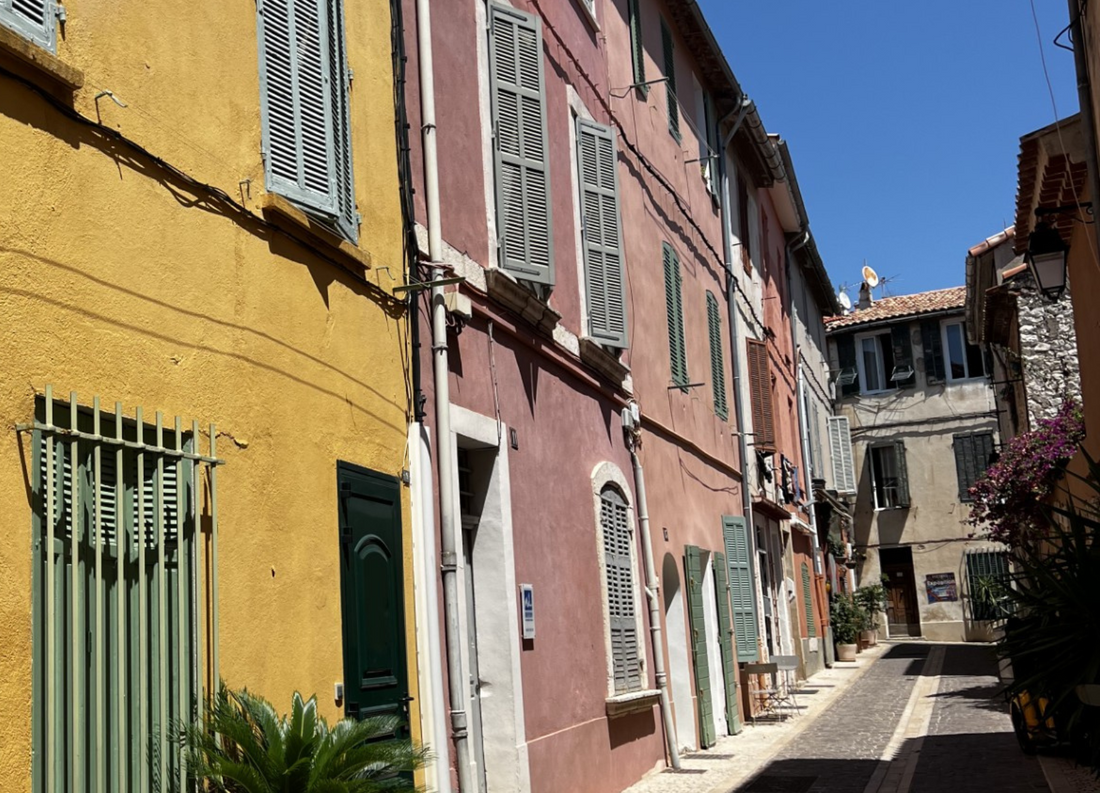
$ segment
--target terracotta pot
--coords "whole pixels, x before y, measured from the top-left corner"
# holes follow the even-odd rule
[[[858,649],[858,645],[854,644],[840,644],[839,642],[836,646],[838,661],[855,661]]]
[[[877,645],[877,631],[873,630],[865,630],[860,632],[860,639],[863,645],[867,647],[872,647]]]

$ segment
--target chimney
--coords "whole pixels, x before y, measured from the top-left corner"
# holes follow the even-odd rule
[[[858,309],[869,309],[873,304],[872,292],[871,288],[865,280],[861,285],[859,294]]]

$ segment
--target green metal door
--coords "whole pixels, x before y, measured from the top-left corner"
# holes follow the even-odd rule
[[[716,742],[705,628],[704,608],[703,604],[701,550],[695,546],[685,546],[685,557],[690,631],[698,706],[701,749],[713,746]]]
[[[403,718],[402,734],[407,734],[407,712],[408,694],[403,595],[403,565],[399,481],[395,478],[341,462],[338,466],[340,513],[341,575],[346,715],[359,718],[381,715],[395,715]]]
[[[729,596],[727,581],[725,555],[715,552],[713,563],[719,625],[719,641],[722,660],[725,691],[726,723],[730,735],[737,734],[741,731],[737,700],[737,678],[738,672],[733,654],[733,633],[730,619]]]

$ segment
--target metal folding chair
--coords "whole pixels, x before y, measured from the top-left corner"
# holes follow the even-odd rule
[[[778,674],[782,681],[780,685],[777,680],[775,699],[776,708],[787,701],[794,708],[796,716],[800,714],[800,709],[795,694],[797,682],[796,678],[799,661],[798,655],[780,655],[771,657],[777,668]]]
[[[778,667],[776,663],[750,663],[745,665],[743,671],[748,678],[749,686],[750,700],[761,702],[764,713],[771,712],[774,708],[777,680]],[[769,676],[772,685],[761,687],[759,681],[760,676]],[[751,712],[751,719],[754,726],[756,726],[757,709],[754,705]]]

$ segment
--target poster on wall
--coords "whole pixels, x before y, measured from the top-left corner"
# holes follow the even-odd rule
[[[535,639],[535,624],[534,601],[533,586],[529,584],[520,584],[522,616],[522,635],[523,639]]]
[[[933,603],[958,601],[957,588],[955,574],[951,572],[931,574],[926,575],[926,586],[928,602]]]

